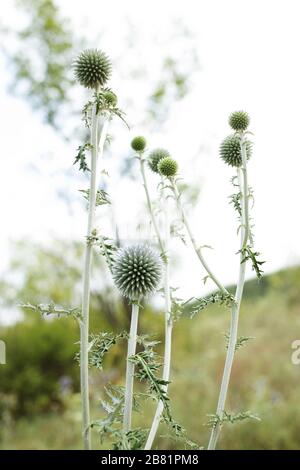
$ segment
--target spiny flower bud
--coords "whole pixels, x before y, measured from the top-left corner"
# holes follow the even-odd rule
[[[96,88],[105,84],[110,77],[111,73],[111,63],[109,58],[103,51],[95,49],[88,49],[82,52],[81,52],[73,64],[75,76],[78,81],[82,85],[87,88]]]
[[[242,165],[241,142],[241,136],[233,134],[229,136],[224,139],[220,146],[220,155],[223,160],[229,165],[235,167],[239,167]],[[246,148],[246,154],[248,160],[251,155],[251,143],[248,141],[245,142]]]
[[[170,157],[166,157],[162,159],[161,159],[158,164],[158,170],[161,175],[168,177],[172,177],[176,175],[178,169],[178,165],[176,161]]]
[[[153,150],[150,154],[148,159],[148,163],[150,168],[153,172],[158,173],[158,164],[162,158],[170,157],[170,153],[167,150],[160,148],[157,149]]]
[[[233,130],[238,131],[245,131],[249,125],[250,121],[250,118],[247,112],[241,111],[237,111],[230,114],[229,119],[229,124]]]
[[[117,95],[112,91],[108,89],[106,90],[104,90],[103,95],[105,101],[108,106],[116,106],[118,101]]]
[[[137,136],[131,141],[131,148],[137,152],[145,151],[144,150],[146,146],[146,139],[142,136]]]
[[[127,297],[131,300],[138,300],[153,293],[157,288],[161,278],[162,268],[162,264],[158,253],[153,249],[145,245],[137,245],[121,249],[117,253],[113,267],[112,275],[116,285],[123,296]]]

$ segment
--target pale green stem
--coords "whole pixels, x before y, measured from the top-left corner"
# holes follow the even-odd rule
[[[126,377],[125,390],[124,407],[123,424],[123,428],[124,434],[131,430],[131,422],[133,399],[133,393],[134,373],[135,365],[130,361],[130,357],[135,355],[136,349],[138,320],[139,306],[135,302],[132,306],[132,310],[130,332],[128,340],[128,347],[126,367]]]
[[[89,394],[88,350],[89,348],[89,315],[90,293],[91,262],[92,252],[92,244],[88,241],[94,227],[96,202],[97,182],[97,160],[103,153],[104,144],[106,139],[107,133],[108,120],[104,122],[101,134],[100,141],[98,136],[99,126],[99,117],[96,113],[96,107],[94,104],[92,111],[90,131],[91,157],[90,181],[88,217],[87,236],[87,240],[85,248],[83,280],[82,309],[82,318],[80,330],[80,375],[81,389],[82,411],[82,425],[84,450],[91,450],[90,419]]]
[[[164,357],[163,376],[163,380],[169,382],[170,378],[171,353],[172,339],[172,333],[173,323],[171,311],[171,297],[169,277],[170,277],[169,268],[169,261],[168,256],[170,233],[169,204],[168,199],[165,195],[165,189],[163,202],[164,206],[165,226],[165,239],[164,248],[166,255],[164,277],[165,314],[165,340]],[[145,450],[150,450],[153,444],[160,422],[164,407],[163,402],[159,401],[145,447]],[[167,393],[168,385],[164,385],[163,388]]]
[[[181,216],[182,221],[185,227],[195,252],[200,262],[206,271],[208,275],[218,288],[221,291],[226,294],[230,294],[227,290],[213,273],[210,268],[205,259],[202,253],[201,247],[198,247],[192,231],[187,218],[184,208],[181,201],[181,196],[178,190],[178,188],[174,179],[171,179],[171,185],[177,204],[178,209]]]
[[[144,165],[145,163],[142,153],[139,156],[141,174],[142,176],[143,182],[146,198],[148,209],[153,227],[155,232],[162,255],[163,255],[164,251],[164,246],[158,227],[155,216],[154,215],[151,201],[146,178]]]
[[[235,296],[235,302],[232,306],[230,332],[225,363],[221,385],[217,408],[216,414],[220,420],[212,429],[209,443],[208,450],[215,450],[222,426],[222,418],[224,413],[228,389],[231,373],[236,347],[238,327],[239,314],[245,280],[246,262],[243,262],[243,254],[241,251],[240,258],[239,276]],[[238,177],[240,190],[242,197],[241,239],[240,249],[245,248],[249,239],[250,230],[249,219],[249,194],[247,174],[247,167],[246,146],[243,135],[241,142],[242,162],[242,168],[238,170]]]

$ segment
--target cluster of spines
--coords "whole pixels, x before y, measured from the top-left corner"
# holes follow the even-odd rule
[[[161,277],[162,267],[161,260],[158,253],[153,249],[146,245],[137,245],[120,249],[117,254],[113,267],[113,278],[116,285],[122,295],[128,298],[132,301],[137,301],[152,294],[158,287]]]
[[[229,117],[229,124],[232,129],[236,131],[245,131],[248,127],[250,122],[250,118],[247,112],[243,111],[236,111],[232,113],[231,113]]]
[[[132,139],[131,144],[132,149],[137,152],[142,152],[145,150],[147,142],[146,141],[145,137],[141,136],[136,136],[136,137]]]
[[[103,92],[103,97],[107,105],[113,107],[117,105],[118,101],[117,95],[110,89],[105,89]]]
[[[158,165],[161,160],[165,158],[169,158],[170,157],[170,153],[166,149],[160,148],[158,148],[151,151],[148,158],[148,163],[149,167],[153,172],[158,173],[159,173]]]
[[[231,127],[235,132],[235,134],[230,135],[225,138],[221,143],[220,148],[220,157],[230,166],[237,167],[241,167],[243,162],[242,159],[242,146],[245,146],[246,158],[249,159],[251,155],[252,151],[252,146],[250,142],[244,137],[244,133],[248,127],[250,122],[250,118],[247,112],[243,111],[237,111],[230,114],[228,122]]]
[[[97,87],[102,86],[107,82],[111,75],[111,62],[109,58],[103,51],[96,49],[87,49],[80,53],[74,62],[73,66],[76,79],[78,80],[81,85],[87,88],[93,88],[97,89]]]
[[[233,134],[225,138],[222,142],[220,146],[220,155],[223,160],[229,165],[235,167],[241,167],[242,163],[241,136],[237,134]],[[249,141],[245,141],[247,159],[249,159],[251,155],[252,147],[251,149],[251,144]]]
[[[177,161],[170,157],[166,157],[162,159],[161,159],[158,164],[158,170],[161,175],[170,178],[174,177],[176,175],[178,168],[178,166]]]

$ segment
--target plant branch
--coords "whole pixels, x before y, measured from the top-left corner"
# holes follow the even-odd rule
[[[146,177],[145,172],[145,161],[143,157],[143,155],[139,154],[140,168],[143,181],[144,188],[146,197],[149,214],[151,219],[154,230],[156,235],[160,250],[161,250],[161,254],[164,258],[164,250],[165,250],[161,235],[154,215],[151,201],[148,186]]]
[[[164,277],[165,314],[165,341],[164,356],[163,379],[166,383],[163,387],[166,394],[170,377],[171,353],[172,341],[173,317],[172,319],[171,305],[170,276],[170,269],[168,252],[169,248],[170,231],[169,202],[165,194],[166,190],[165,188],[163,191],[164,214],[165,222],[165,236],[164,251],[166,254]],[[157,407],[150,431],[145,447],[145,450],[150,450],[153,444],[160,422],[164,408],[164,404],[161,399],[158,403]]]
[[[171,179],[171,188],[173,192],[182,221],[185,227],[193,247],[196,254],[200,262],[206,271],[208,275],[222,293],[230,295],[227,290],[213,273],[207,263],[202,253],[201,248],[197,246],[196,241],[193,234],[188,221],[184,208],[181,201],[181,194],[180,194],[176,183],[174,179]]]
[[[138,318],[139,308],[138,304],[134,303],[132,305],[131,326],[128,341],[128,347],[126,369],[125,397],[124,402],[123,428],[124,436],[131,430],[131,421],[133,398],[133,393],[134,371],[135,367],[134,363],[129,359],[135,355],[136,350],[137,334]]]
[[[90,293],[91,261],[93,246],[89,241],[94,227],[97,186],[97,160],[103,153],[103,149],[107,134],[107,120],[104,122],[99,142],[99,116],[96,112],[96,105],[93,104],[90,128],[90,143],[91,157],[90,180],[89,197],[88,220],[86,241],[84,260],[83,285],[82,304],[82,318],[80,336],[80,376],[81,386],[82,408],[82,418],[83,434],[84,450],[91,450],[90,423],[89,398],[88,359],[89,337],[89,315]]]

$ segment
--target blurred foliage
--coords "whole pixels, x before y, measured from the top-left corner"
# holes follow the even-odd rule
[[[261,422],[251,421],[225,425],[221,436],[220,447],[227,449],[294,449],[300,446],[298,393],[300,374],[300,368],[291,363],[291,345],[300,330],[300,301],[298,289],[300,281],[300,267],[294,267],[266,276],[259,282],[255,280],[247,282],[241,314],[240,335],[255,338],[238,350],[233,372],[229,398],[226,411],[232,415],[250,410],[261,418]],[[42,319],[36,314],[26,313],[22,321],[1,330],[0,337],[7,342],[7,365],[0,367],[2,423],[1,448],[80,448],[80,409],[78,395],[78,366],[74,361],[79,335],[77,324],[73,319]],[[204,446],[207,444],[209,430],[205,425],[215,408],[226,348],[225,334],[229,327],[229,311],[225,308],[213,305],[202,311],[197,317],[190,319],[186,313],[174,326],[172,381],[169,389],[175,419],[186,428],[189,438]],[[21,253],[24,264],[23,277],[15,287],[19,300],[26,300],[30,297],[33,301],[50,299],[49,291],[61,305],[73,305],[78,295],[77,283],[80,263],[80,250],[76,244],[72,247],[65,242],[56,241],[53,251],[34,245],[31,249],[24,241]],[[116,385],[123,385],[126,341],[121,341],[113,346],[103,365],[103,371],[92,371],[91,378],[92,419],[99,419],[104,416],[98,401],[104,397],[104,386],[111,382]],[[126,327],[127,313],[109,285],[92,296],[92,329],[96,334],[103,331],[120,332]],[[163,341],[164,315],[147,308],[141,311],[140,332],[148,332],[155,340]],[[134,413],[134,425],[143,427],[151,422],[155,404],[148,401],[141,414]],[[162,449],[178,449],[180,444],[167,437],[168,430],[162,425],[155,445]],[[18,272],[18,264],[16,260],[6,278],[6,283],[0,284],[2,298],[7,296],[9,305],[13,283],[9,288],[8,279],[15,280],[12,272]],[[95,448],[107,448],[110,442],[100,443],[96,430],[93,436]],[[104,266],[100,261],[95,267],[95,280],[99,277]],[[163,342],[157,346],[158,355],[163,353]],[[137,391],[145,392],[144,383],[137,385]],[[62,422],[64,427],[63,438],[61,434]],[[71,275],[73,290],[69,279]]]
[[[79,49],[86,47],[85,41],[77,32],[72,29],[72,23],[60,13],[59,3],[52,0],[15,0],[16,6],[25,17],[21,27],[9,29],[5,27],[2,32],[11,35],[14,39],[14,47],[6,48],[3,41],[3,49],[7,58],[12,71],[11,84],[11,91],[25,98],[34,109],[40,111],[46,122],[60,132],[63,116],[78,113],[72,106],[72,90],[74,82],[71,66],[73,60]],[[199,67],[199,59],[193,43],[194,37],[181,20],[174,21],[174,33],[167,39],[170,43],[182,36],[182,51],[175,47],[172,52],[168,52],[159,65],[159,72],[145,101],[145,111],[146,117],[143,121],[143,127],[149,127],[150,123],[161,128],[162,124],[168,119],[171,109],[175,102],[182,100],[191,89],[192,83],[190,78]],[[127,23],[128,32],[124,42],[124,51],[134,47],[136,49],[139,43],[138,32],[134,26]],[[130,75],[135,81],[142,81],[148,72],[139,60],[137,72],[133,64],[131,70],[127,70],[128,64],[126,60],[127,79]],[[124,54],[120,53],[118,63],[121,68]]]
[[[2,298],[2,303],[8,307],[15,307],[17,302],[21,304],[26,303],[36,304],[53,302],[67,308],[74,308],[81,305],[81,278],[83,247],[82,243],[63,240],[56,240],[53,247],[49,248],[47,244],[33,243],[26,239],[13,244],[13,253],[10,266],[0,283],[0,294]],[[127,324],[123,313],[116,308],[117,299],[109,281],[101,285],[96,281],[104,278],[103,272],[108,273],[109,271],[101,256],[95,255],[93,262],[95,284],[92,285],[91,308],[91,328],[97,330],[100,326],[104,329],[123,327]],[[27,316],[36,316],[36,314],[26,309],[23,313]],[[101,326],[99,322],[99,311],[102,311]]]
[[[28,415],[32,416],[52,409],[63,408],[65,404],[62,384],[64,380],[70,382],[70,387],[74,392],[78,389],[79,368],[74,356],[78,351],[79,330],[77,322],[72,318],[57,318],[51,314],[48,319],[24,307],[21,320],[14,325],[14,317],[10,318],[12,325],[0,328],[0,338],[7,343],[7,365],[0,369],[1,394],[0,401],[0,419],[9,416],[13,418]],[[57,240],[52,248],[23,240],[13,245],[13,255],[10,266],[0,282],[0,293],[2,306],[7,320],[15,311],[16,303],[44,304],[52,301],[56,304],[68,308],[80,306],[81,298],[81,283],[82,243],[72,243],[62,240]],[[98,334],[105,331],[122,331],[128,328],[129,314],[130,309],[126,301],[120,300],[109,281],[100,286],[100,279],[110,278],[110,274],[102,258],[97,253],[94,257],[93,269],[96,282],[92,289],[90,319],[91,334]],[[107,375],[109,379],[120,376],[120,372],[116,368],[124,354],[126,343],[124,341],[114,347],[112,353],[105,357],[104,365],[116,372]],[[104,384],[108,380],[104,374],[103,378]],[[145,328],[142,320],[141,329]]]
[[[180,48],[174,47],[162,61],[160,68],[159,78],[153,90],[148,99],[145,124],[151,120],[155,128],[160,128],[170,115],[175,104],[184,99],[191,90],[193,83],[191,78],[199,68],[199,59],[193,36],[190,30],[183,24],[181,20],[174,21],[173,32],[167,42],[175,44],[176,39],[181,38],[180,44]]]
[[[1,399],[3,416],[9,411],[14,418],[26,415],[33,415],[43,412],[48,412],[54,409],[58,412],[63,406],[65,393],[78,390],[79,384],[78,366],[73,359],[78,349],[78,327],[75,322],[63,319],[59,320],[54,319],[46,321],[39,317],[36,317],[30,321],[20,322],[0,333],[7,346],[7,364],[1,370]],[[2,405],[6,405],[4,410]]]
[[[34,108],[42,112],[47,123],[57,128],[57,119],[65,103],[71,104],[69,91],[74,81],[67,65],[71,63],[78,40],[71,31],[69,21],[61,17],[59,9],[53,0],[17,0],[15,5],[25,13],[26,25],[15,32],[17,39],[17,45],[14,52],[5,51],[13,66],[14,74],[12,88],[16,93],[27,97]]]

